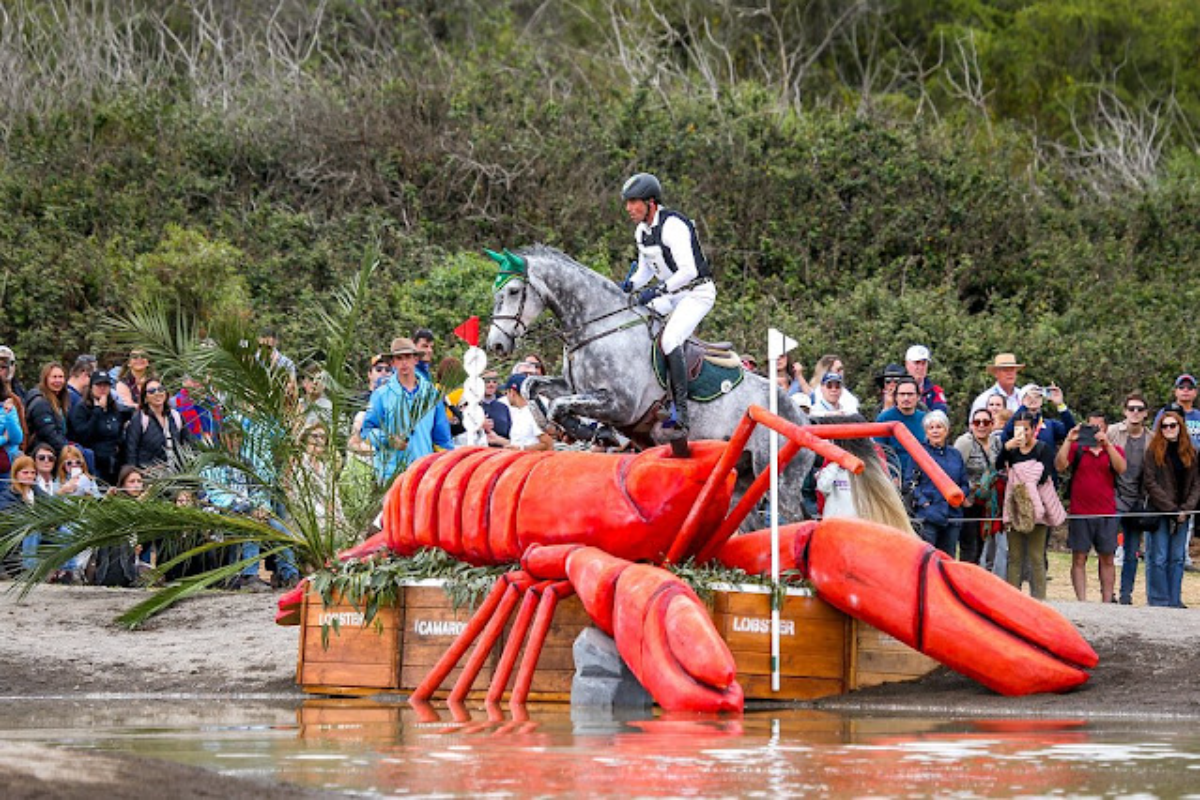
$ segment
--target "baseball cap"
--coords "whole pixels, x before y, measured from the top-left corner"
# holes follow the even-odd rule
[[[1043,396],[1043,390],[1041,385],[1031,383],[1024,386],[1020,391],[1022,397],[1027,396],[1032,393],[1038,396]]]
[[[1191,383],[1193,386],[1197,386],[1197,381],[1193,375],[1185,373],[1178,376],[1173,384],[1177,389],[1184,383]]]
[[[511,389],[515,389],[520,392],[528,376],[523,374],[514,374],[509,377],[502,386],[502,390],[506,392]]]
[[[112,377],[108,372],[101,370],[97,370],[91,373],[90,380],[91,385],[107,384],[112,385],[113,381]]]
[[[843,377],[840,373],[826,372],[822,378],[822,384],[835,382],[842,383],[843,381]]]
[[[12,349],[6,346],[0,345],[0,358],[6,358],[11,361],[15,361],[15,355]]]
[[[923,345],[913,345],[906,350],[905,361],[927,361],[931,360],[931,356],[929,348]]]

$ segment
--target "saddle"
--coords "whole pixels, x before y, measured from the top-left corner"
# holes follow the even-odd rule
[[[706,362],[720,368],[741,370],[741,358],[734,350],[731,342],[708,342],[692,335],[685,342],[683,348],[689,382],[695,381],[700,375]],[[661,331],[655,341],[655,347],[661,354]]]
[[[691,400],[702,403],[711,401],[731,391],[741,383],[745,374],[739,357],[728,342],[708,342],[691,336],[685,343],[683,348],[688,377],[688,395]],[[667,385],[666,362],[657,336],[651,346],[651,358],[654,371],[659,384],[665,389]]]

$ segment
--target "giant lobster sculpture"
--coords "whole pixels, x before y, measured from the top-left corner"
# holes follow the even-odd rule
[[[515,611],[517,617],[488,689],[488,701],[498,702],[508,687],[523,641],[528,637],[509,700],[524,703],[557,600],[576,592],[597,626],[613,637],[625,662],[658,703],[667,710],[741,711],[743,698],[732,656],[695,592],[657,563],[712,559],[759,574],[769,568],[770,550],[767,530],[735,537],[736,528],[767,490],[768,476],[763,473],[727,517],[734,481],[733,467],[757,423],[775,429],[789,440],[779,455],[783,463],[805,447],[858,473],[863,462],[825,439],[881,435],[880,424],[801,427],[753,406],[728,442],[695,442],[689,458],[673,458],[665,447],[633,455],[562,452],[523,453],[479,447],[432,454],[413,464],[396,482],[385,499],[383,532],[342,556],[365,557],[386,550],[401,556],[435,546],[475,564],[520,562],[521,568],[502,577],[454,644],[413,693],[413,700],[429,700],[471,646],[476,645],[449,697],[462,701]],[[1066,618],[974,565],[951,560],[909,533],[864,521],[840,519],[782,527],[782,569],[796,569],[811,581],[821,599],[996,691],[1007,695],[1066,690],[1083,683],[1099,659]],[[963,497],[901,424],[889,429],[956,502]],[[297,624],[304,584],[280,600],[279,624]]]

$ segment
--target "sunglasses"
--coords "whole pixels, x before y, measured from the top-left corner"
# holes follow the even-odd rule
[[[393,371],[390,366],[383,364],[377,364],[371,368],[372,372],[385,373]]]
[[[132,352],[129,357],[130,360],[147,359],[149,358],[145,353],[139,352]]]
[[[39,454],[34,458],[38,461],[47,461],[52,462],[56,461],[56,456],[48,454]]]
[[[984,426],[991,425],[993,421],[990,419],[982,418],[972,420],[972,426]]]
[[[72,460],[67,460],[63,462],[65,466],[82,466],[83,464],[82,460],[70,459]]]
[[[1132,413],[1139,413],[1144,412],[1147,410],[1145,406],[1132,406],[1126,406],[1126,410]]]
[[[156,386],[158,387],[148,388],[144,391],[147,395],[151,395],[162,394],[166,392],[165,388],[161,386]]]
[[[1166,423],[1162,423],[1160,427],[1164,430],[1174,430],[1179,428],[1178,423],[1172,422],[1168,422]]]
[[[898,397],[918,397],[917,393],[913,392],[897,392],[896,395]]]

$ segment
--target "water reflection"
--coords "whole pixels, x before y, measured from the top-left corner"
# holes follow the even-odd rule
[[[231,775],[269,777],[306,786],[381,795],[500,795],[749,796],[954,794],[960,796],[1135,793],[1178,797],[1200,784],[1200,738],[1191,725],[1069,720],[946,720],[856,716],[808,711],[772,711],[731,718],[644,714],[617,716],[538,707],[514,718],[507,709],[474,707],[412,709],[405,705],[358,700],[307,700],[299,708],[261,703],[150,704],[26,703],[0,710],[0,739],[38,740],[56,745],[134,753],[216,769]]]

